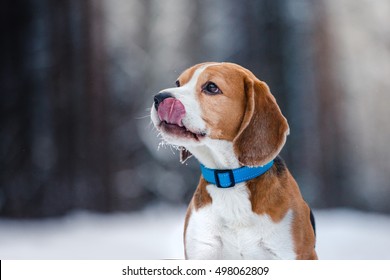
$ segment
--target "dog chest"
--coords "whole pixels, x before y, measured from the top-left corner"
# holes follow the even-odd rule
[[[205,251],[209,250],[211,254],[208,258],[239,259],[264,259],[295,258],[291,233],[291,227],[292,213],[288,212],[280,222],[276,223],[266,214],[260,215],[253,213],[248,191],[246,185],[243,183],[229,189],[219,189],[211,185],[206,187],[212,198],[212,203],[193,212],[188,225],[186,240],[187,251],[191,257],[197,258],[197,254],[201,253],[203,259],[205,256]]]

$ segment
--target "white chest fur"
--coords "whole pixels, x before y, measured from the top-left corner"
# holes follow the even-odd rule
[[[245,183],[241,183],[230,189],[220,189],[212,185],[208,185],[207,189],[212,199],[212,203],[195,211],[192,212],[188,225],[186,233],[186,250],[187,258],[192,259],[293,259],[296,257],[291,232],[291,224],[293,216],[292,211],[288,211],[284,218],[278,223],[273,222],[271,218],[267,215],[259,215],[253,212],[249,198],[249,194]]]

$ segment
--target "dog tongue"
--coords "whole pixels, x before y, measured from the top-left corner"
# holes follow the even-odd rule
[[[165,121],[170,124],[174,124],[179,126],[183,126],[182,121],[182,120],[186,113],[184,105],[178,100],[174,98],[167,98],[163,100],[163,101],[158,107],[158,115],[161,121]]]

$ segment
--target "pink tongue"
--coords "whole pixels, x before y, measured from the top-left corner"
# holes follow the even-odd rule
[[[183,117],[184,117],[186,112],[183,104],[178,100],[174,98],[167,98],[163,100],[163,101],[158,107],[158,115],[161,121],[165,121],[170,124],[174,124],[179,126],[183,126],[182,121]]]

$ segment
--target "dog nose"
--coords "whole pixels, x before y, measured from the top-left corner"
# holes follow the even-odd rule
[[[157,111],[159,106],[162,102],[162,101],[166,99],[167,98],[169,98],[173,96],[169,93],[165,92],[162,92],[154,96],[154,106]]]

